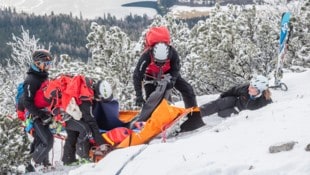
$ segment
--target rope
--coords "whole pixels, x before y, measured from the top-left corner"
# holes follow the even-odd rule
[[[64,140],[61,140],[61,157],[63,157],[64,149]]]
[[[53,167],[54,165],[54,154],[55,154],[54,150],[54,146],[53,144],[52,151],[52,162],[51,160]]]
[[[180,120],[184,117],[186,117],[186,115],[190,113],[192,116],[192,113],[198,110],[198,107],[197,109],[193,107],[191,107],[188,112],[187,110],[186,110],[175,118],[175,119],[168,123],[164,125],[163,126],[161,129],[162,141],[164,144],[167,140],[167,130],[170,128]]]

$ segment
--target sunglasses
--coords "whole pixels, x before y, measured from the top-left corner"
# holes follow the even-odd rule
[[[52,61],[47,61],[43,62],[44,66],[47,66],[52,65]]]

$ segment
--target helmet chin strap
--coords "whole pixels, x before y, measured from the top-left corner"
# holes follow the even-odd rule
[[[34,64],[31,64],[31,68],[37,72],[41,72],[39,68]]]
[[[36,63],[32,64],[34,66],[31,66],[35,71],[40,72],[46,71],[45,66],[45,64],[40,62],[34,62]]]
[[[256,100],[255,99],[260,97],[262,94],[259,90],[259,93],[258,94],[254,96],[255,95],[250,95],[250,99],[252,100]]]

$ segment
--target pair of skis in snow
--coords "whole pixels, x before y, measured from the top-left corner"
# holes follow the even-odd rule
[[[284,91],[287,91],[288,89],[286,84],[282,82],[281,81],[282,76],[283,72],[282,68],[284,63],[284,59],[287,49],[287,41],[288,43],[290,29],[289,24],[291,14],[290,12],[287,12],[283,13],[281,21],[281,26],[279,44],[279,53],[278,57],[275,71],[274,76],[275,80],[274,82],[274,86],[270,86],[270,88],[278,89],[279,88]]]

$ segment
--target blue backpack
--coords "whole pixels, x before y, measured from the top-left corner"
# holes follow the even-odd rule
[[[19,83],[17,87],[17,93],[15,99],[16,108],[18,104],[18,102],[20,98],[23,94],[24,90],[24,82],[20,83]]]

